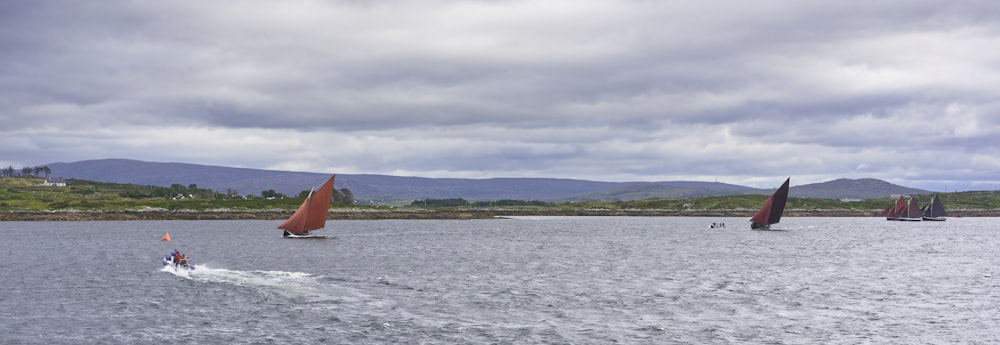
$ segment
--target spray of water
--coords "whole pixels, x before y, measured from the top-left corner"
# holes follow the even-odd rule
[[[363,294],[358,289],[348,286],[339,280],[319,275],[301,272],[273,271],[256,270],[248,271],[216,268],[201,264],[194,270],[164,266],[161,271],[169,273],[181,278],[208,284],[222,284],[251,289],[265,296],[276,296],[303,302],[335,302],[347,299],[364,299]]]

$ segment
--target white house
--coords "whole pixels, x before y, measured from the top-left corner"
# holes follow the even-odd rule
[[[55,186],[62,187],[67,186],[67,182],[61,178],[46,178],[44,182],[40,185],[45,186]]]

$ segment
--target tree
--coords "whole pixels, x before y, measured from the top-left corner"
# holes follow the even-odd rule
[[[349,204],[353,204],[355,201],[355,199],[352,192],[347,188],[343,188],[339,191],[343,194],[345,202]]]
[[[348,188],[343,188],[339,190],[335,189],[332,198],[334,203],[341,204],[353,204],[354,200],[353,194]]]
[[[420,205],[434,207],[446,207],[465,206],[469,205],[468,201],[462,198],[451,198],[447,199],[430,199],[416,200],[411,203],[411,205]]]
[[[287,197],[283,194],[272,189],[268,189],[270,190],[262,191],[261,193],[262,197],[267,198],[283,198]]]

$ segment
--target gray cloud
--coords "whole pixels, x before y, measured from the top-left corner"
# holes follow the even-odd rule
[[[809,3],[786,1],[692,3],[679,1],[398,1],[309,1],[290,3],[263,1],[79,2],[11,1],[0,12],[0,137],[0,163],[18,165],[117,157],[273,169],[454,177],[562,177],[620,181],[692,179],[770,186],[786,175],[799,184],[842,177],[875,177],[916,187],[961,189],[995,185],[1000,154],[994,140],[1000,131],[997,90],[999,5],[984,0],[945,5],[935,1]]]

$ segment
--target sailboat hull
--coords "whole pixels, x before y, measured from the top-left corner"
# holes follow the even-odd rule
[[[315,235],[306,233],[297,235],[285,231],[283,235],[283,238],[297,239],[326,239],[327,237],[328,236],[322,235]]]
[[[776,228],[772,228],[769,225],[765,226],[759,225],[761,224],[752,223],[751,226],[752,231],[764,231],[779,232],[783,232],[788,231],[788,230]]]
[[[944,221],[947,219],[944,217],[922,217],[922,220],[927,221]]]
[[[180,264],[176,265],[166,257],[165,257],[161,259],[161,261],[164,266],[172,266],[176,272],[178,270],[183,270],[194,271],[196,267],[194,264]]]
[[[291,235],[289,236],[285,236],[282,238],[297,239],[325,239],[328,237],[324,235]]]

